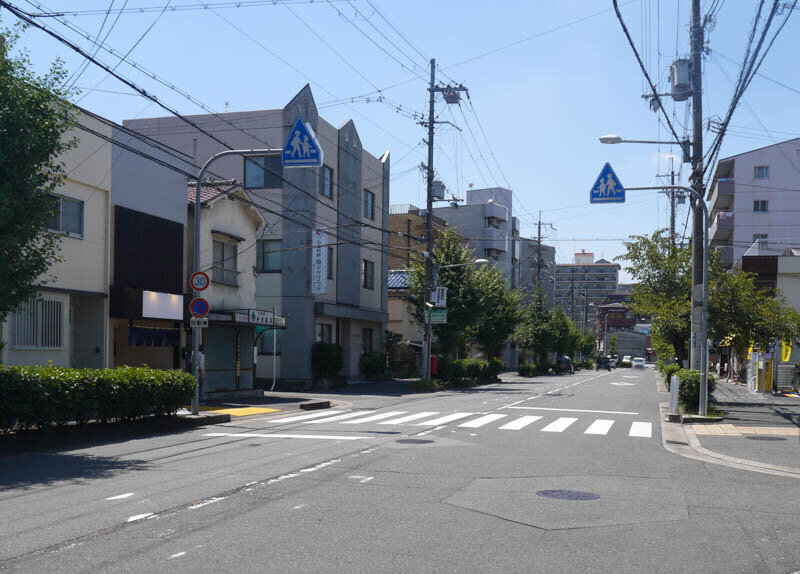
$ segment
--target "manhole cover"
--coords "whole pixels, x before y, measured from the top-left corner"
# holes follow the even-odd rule
[[[595,500],[600,498],[600,495],[594,493],[583,491],[559,489],[553,489],[551,490],[542,490],[535,492],[539,496],[563,500],[581,501],[590,500]]]
[[[774,441],[782,441],[787,440],[785,437],[756,435],[754,436],[746,436],[744,437],[751,440]]]
[[[407,444],[426,444],[435,442],[433,440],[423,439],[399,439],[395,442]]]

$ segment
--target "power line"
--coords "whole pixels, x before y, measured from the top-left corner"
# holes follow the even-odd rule
[[[313,0],[237,0],[235,1],[194,3],[190,4],[167,4],[171,12],[202,11],[202,10],[219,9],[246,8],[277,5],[278,4],[313,4]],[[50,18],[68,15],[75,17],[86,16],[95,16],[104,14],[107,10],[92,9],[82,10],[49,11],[30,14],[35,18]],[[158,12],[164,9],[163,5],[149,6],[115,9],[109,11],[119,16],[124,13],[139,14]],[[345,0],[331,0],[335,2],[341,2]]]

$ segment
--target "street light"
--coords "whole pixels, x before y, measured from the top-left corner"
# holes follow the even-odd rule
[[[683,152],[683,162],[688,163],[690,156],[690,143],[688,139],[680,141],[640,140],[634,140],[624,139],[617,134],[607,134],[600,137],[599,141],[604,144],[614,144],[627,143],[646,144],[669,145],[676,145],[680,146]]]

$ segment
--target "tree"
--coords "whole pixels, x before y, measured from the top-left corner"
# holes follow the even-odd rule
[[[532,351],[536,363],[541,365],[546,362],[548,353],[552,350],[551,326],[550,322],[551,314],[547,308],[543,290],[538,288],[532,302],[522,308],[518,325],[514,336],[514,340],[520,348]]]
[[[596,348],[596,339],[594,334],[590,329],[585,329],[580,337],[577,350],[584,360],[591,357],[594,353]]]
[[[471,279],[477,296],[477,307],[473,308],[474,318],[467,332],[468,339],[482,346],[486,352],[487,360],[500,354],[514,332],[520,320],[520,304],[521,298],[518,292],[509,288],[508,281],[503,279],[501,271],[492,265],[485,265],[475,271]]]
[[[618,339],[616,335],[615,335],[611,337],[609,345],[609,352],[608,354],[613,357],[617,355],[617,339]]]
[[[567,315],[563,308],[558,307],[551,312],[550,325],[550,335],[552,339],[552,350],[558,355],[565,355],[573,353],[577,346],[580,334],[575,324]]]
[[[23,27],[19,26],[11,30],[1,30],[0,34],[5,40],[5,50],[0,44],[0,175],[0,255],[0,321],[21,304],[35,297],[39,286],[47,281],[46,272],[58,258],[59,236],[46,231],[47,223],[56,208],[52,192],[63,182],[65,175],[59,156],[75,145],[74,141],[64,139],[63,134],[74,124],[73,108],[65,98],[70,94],[60,88],[67,76],[61,60],[57,60],[43,77],[31,72],[31,63],[25,51],[10,55]]]

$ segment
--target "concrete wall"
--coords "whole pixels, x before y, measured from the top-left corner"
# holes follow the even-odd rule
[[[776,287],[785,299],[787,304],[791,306],[800,313],[800,257],[778,257],[778,270]]]

